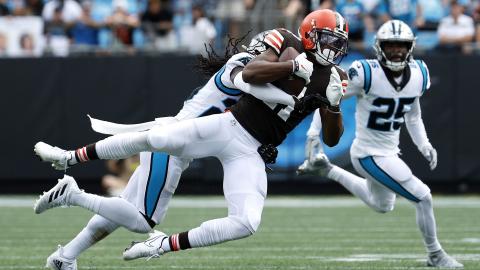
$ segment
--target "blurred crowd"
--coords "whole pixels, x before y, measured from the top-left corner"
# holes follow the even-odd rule
[[[295,32],[302,18],[312,10],[323,8],[337,9],[349,21],[351,49],[370,49],[377,26],[391,18],[403,20],[414,28],[418,37],[417,47],[421,49],[470,53],[479,51],[480,45],[480,0],[301,0],[0,0],[0,56],[31,56],[50,55],[63,56],[75,54],[150,53],[200,53],[204,48],[204,44],[209,44],[218,49],[222,49],[229,36],[240,37],[249,31],[254,33],[273,28],[284,27]]]

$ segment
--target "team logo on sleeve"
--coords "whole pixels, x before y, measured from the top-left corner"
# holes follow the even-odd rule
[[[352,68],[349,69],[348,74],[349,79],[351,80],[354,78],[352,77],[358,76],[358,73],[356,69],[352,67]]]

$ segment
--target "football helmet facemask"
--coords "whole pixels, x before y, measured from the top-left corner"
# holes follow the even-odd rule
[[[311,12],[304,18],[299,29],[299,35],[305,50],[313,54],[317,62],[322,65],[339,64],[348,51],[348,24],[344,18],[337,12],[332,11],[328,9],[322,9]]]
[[[382,25],[377,32],[375,39],[374,49],[378,60],[382,65],[393,71],[399,71],[403,70],[412,57],[412,53],[415,46],[415,42],[416,38],[409,26],[400,20],[389,20]],[[386,51],[384,46],[389,43],[395,43],[399,46],[406,46],[406,53],[401,53],[401,55]]]
[[[270,30],[268,30],[257,34],[252,38],[248,46],[243,48],[249,53],[253,55],[258,55],[262,53],[267,49],[264,42],[265,38],[270,32]]]

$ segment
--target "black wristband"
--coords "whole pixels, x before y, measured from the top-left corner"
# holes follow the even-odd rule
[[[329,106],[328,105],[327,110],[334,113],[340,113],[340,106],[336,105],[338,106]]]
[[[299,63],[297,61],[293,60],[291,60],[293,64],[293,69],[292,73],[294,73],[298,71],[299,69]]]

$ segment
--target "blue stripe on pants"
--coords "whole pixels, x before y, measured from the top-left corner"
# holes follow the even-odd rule
[[[359,159],[360,164],[365,171],[369,174],[376,180],[388,188],[407,199],[416,202],[421,201],[409,192],[395,180],[379,167],[375,162],[372,156],[369,156],[364,158]]]
[[[145,200],[144,198],[146,216],[151,219],[154,213],[161,193],[165,185],[167,175],[168,171],[169,155],[165,153],[152,153],[151,158],[150,170],[147,184],[145,194]]]

